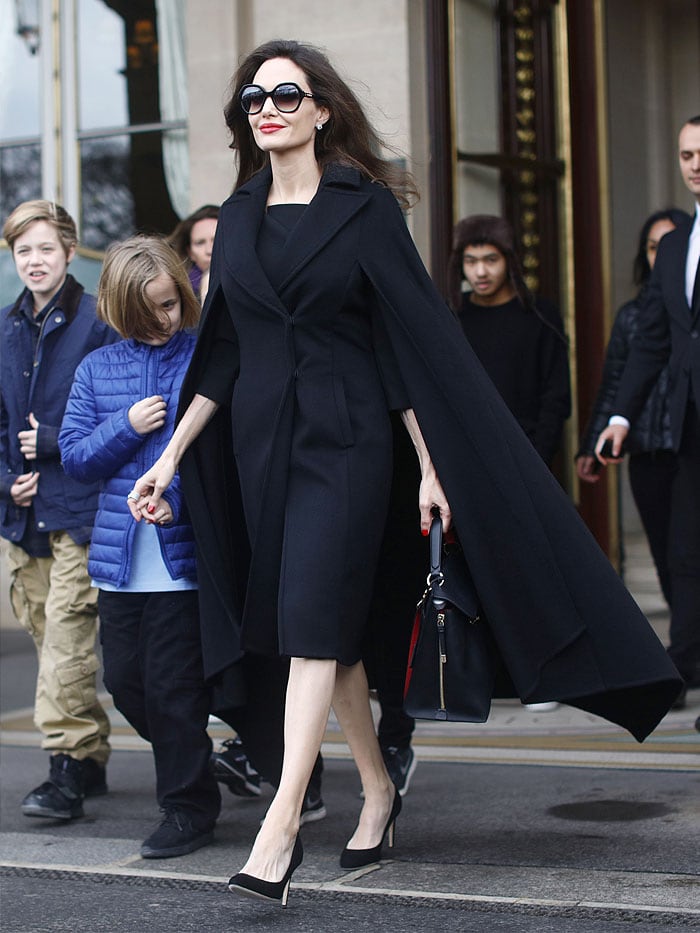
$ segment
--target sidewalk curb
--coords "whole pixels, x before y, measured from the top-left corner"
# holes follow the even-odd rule
[[[328,882],[298,882],[290,885],[295,899],[313,900],[327,898],[338,901],[353,901],[359,896],[370,898],[378,904],[385,903],[408,905],[420,904],[452,910],[463,910],[469,912],[541,915],[605,921],[648,922],[683,927],[695,927],[700,921],[700,909],[659,907],[645,905],[604,903],[531,898],[516,898],[377,888]],[[48,866],[5,862],[0,864],[0,875],[72,880],[88,880],[103,884],[120,883],[135,887],[174,888],[181,890],[220,891],[226,882],[225,878],[150,871],[131,872],[127,870]],[[380,866],[374,866],[368,871],[356,872],[354,876],[367,874]]]

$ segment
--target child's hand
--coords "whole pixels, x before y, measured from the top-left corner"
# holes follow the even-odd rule
[[[19,475],[10,490],[10,494],[16,506],[25,508],[30,506],[38,488],[39,473],[34,472]]]
[[[173,521],[173,516],[172,508],[165,499],[161,499],[159,506],[155,512],[149,513],[147,510],[142,513],[147,523],[151,524],[166,525]]]
[[[18,437],[20,444],[20,451],[26,460],[36,459],[37,453],[37,436],[39,424],[33,413],[29,413],[28,422],[30,426],[29,430],[18,432]]]
[[[167,406],[162,396],[151,396],[133,404],[129,410],[128,417],[131,425],[138,434],[146,435],[164,426]]]

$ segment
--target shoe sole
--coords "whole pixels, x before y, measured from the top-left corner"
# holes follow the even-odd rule
[[[142,859],[150,859],[176,857],[191,853],[213,841],[213,831],[197,838],[199,839],[185,845],[160,850],[142,847],[141,846],[140,853]]]
[[[248,899],[262,901],[269,903],[283,904],[280,898],[270,897],[264,894],[256,892],[242,886],[232,884],[228,884],[227,887],[230,892]]]
[[[261,796],[261,787],[250,783],[237,773],[231,772],[225,772],[214,769],[212,773],[216,781],[227,786],[230,792],[235,795],[244,798],[255,798]]]
[[[49,808],[39,807],[29,807],[21,806],[21,812],[26,816],[32,818],[41,818],[68,821],[75,818],[79,818],[85,816],[82,807],[78,810],[73,812],[69,811],[56,811]]]
[[[108,788],[106,784],[102,785],[99,785],[93,788],[85,789],[84,796],[87,798],[97,797],[106,795],[108,792]]]
[[[303,812],[300,817],[300,825],[304,825],[324,819],[327,815],[327,810],[325,805],[320,808]]]

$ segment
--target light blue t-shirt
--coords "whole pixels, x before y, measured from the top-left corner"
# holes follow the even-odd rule
[[[143,520],[135,524],[135,530],[132,542],[131,576],[123,586],[117,587],[110,583],[94,579],[91,584],[103,590],[114,592],[160,592],[197,589],[197,582],[188,578],[172,579],[162,557],[156,526]]]

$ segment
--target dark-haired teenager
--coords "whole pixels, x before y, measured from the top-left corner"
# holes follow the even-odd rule
[[[567,342],[558,310],[550,303],[531,295],[525,286],[515,247],[512,229],[505,219],[490,215],[473,215],[460,221],[455,227],[449,266],[450,300],[470,344],[512,413],[546,464],[550,465],[560,443],[563,427],[571,408]],[[461,292],[462,282],[466,282],[470,290]]]

